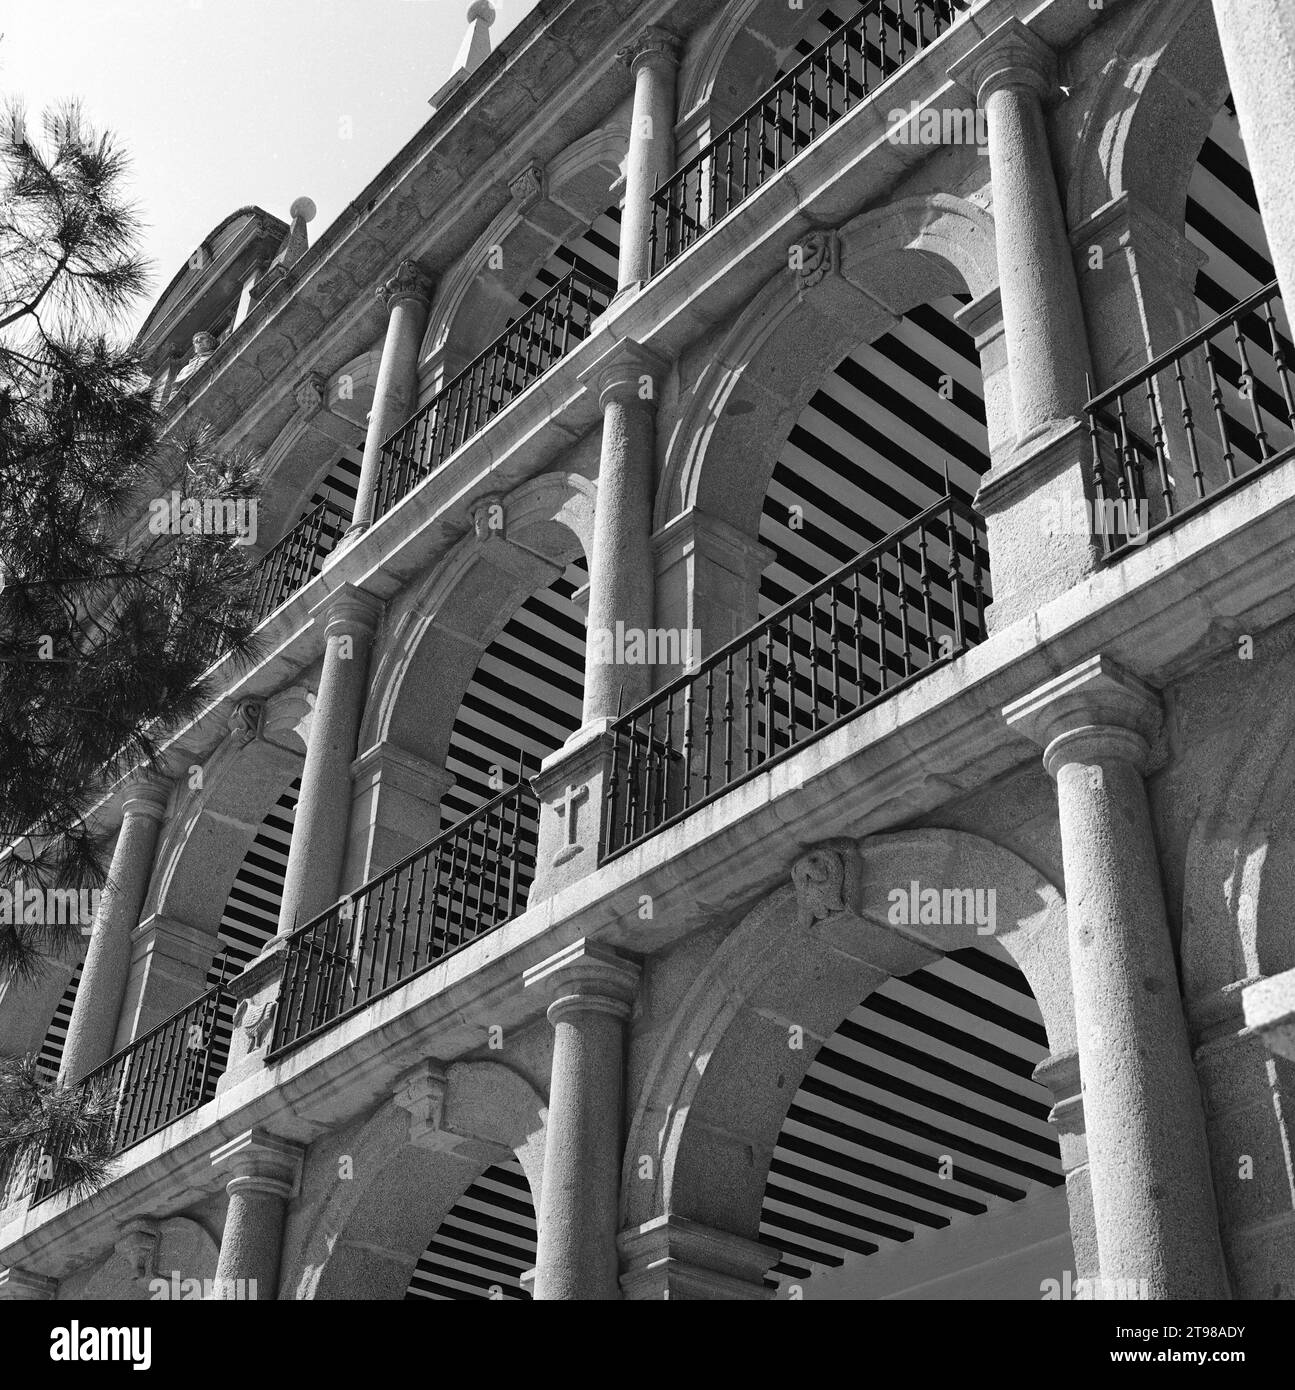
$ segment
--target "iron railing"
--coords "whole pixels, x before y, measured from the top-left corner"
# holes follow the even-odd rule
[[[652,199],[651,273],[664,268],[885,81],[942,35],[970,5],[970,0],[868,0],[857,13],[779,79],[757,101],[658,188]]]
[[[219,1012],[232,1003],[223,981],[108,1059],[78,1083],[83,1090],[98,1090],[113,1100],[111,1116],[103,1121],[104,1131],[93,1145],[119,1154],[213,1098],[217,1083],[224,1070],[227,1052],[214,1046]],[[31,1201],[34,1205],[63,1190],[72,1181],[67,1166],[74,1138],[68,1133],[51,1135],[49,1165],[30,1165],[34,1182]]]
[[[985,636],[985,606],[989,596],[987,544],[982,520],[965,502],[948,495],[614,722],[602,831],[602,859],[615,855],[677,821],[734,786],[980,642]]]
[[[615,293],[615,286],[598,276],[575,269],[537,301],[383,445],[375,487],[374,517],[384,514],[564,356],[588,335],[594,321],[605,311]]]
[[[1110,557],[1120,554],[1214,500],[1253,473],[1289,457],[1295,445],[1295,400],[1291,377],[1295,362],[1289,323],[1276,280],[1233,307],[1136,372],[1090,400],[1087,409],[1096,498],[1092,528]]]
[[[322,501],[303,516],[262,558],[257,566],[253,602],[255,621],[257,625],[280,605],[311,581],[321,570],[325,560],[345,533],[351,517],[330,502]]]
[[[289,936],[270,1056],[280,1052],[324,1030],[431,967],[465,945],[510,920],[523,910],[534,872],[538,805],[528,784],[524,781],[500,794],[391,869],[368,883]]]

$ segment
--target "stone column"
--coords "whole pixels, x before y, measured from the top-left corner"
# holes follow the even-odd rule
[[[402,261],[392,277],[377,289],[376,294],[388,311],[389,317],[368,423],[354,513],[348,537],[364,531],[374,520],[375,495],[382,445],[413,415],[418,397],[418,358],[430,311],[433,282],[414,260]]]
[[[125,789],[122,821],[92,931],[62,1057],[59,1079],[66,1085],[78,1081],[111,1055],[131,963],[131,938],[144,903],[157,842],[170,791],[170,782],[144,777]]]
[[[1011,396],[1010,429],[1002,431],[1003,447],[983,481],[975,503],[987,521],[995,597],[989,616],[991,630],[1008,625],[1083,579],[1099,564],[1100,554],[1084,515],[1093,498],[1087,430],[1083,421],[1090,362],[1086,327],[1048,140],[1044,101],[1058,90],[1053,50],[1015,17],[999,26],[950,69],[950,77],[970,93],[987,114],[1003,337]],[[1076,516],[1081,525],[1061,526],[1061,519]]]
[[[540,987],[554,996],[546,1012],[555,1032],[538,1225],[535,1295],[536,1300],[614,1300],[619,1298],[617,1240],[622,1148],[622,1105],[625,1023],[630,1014],[638,980],[638,968],[611,950],[581,939],[525,973],[525,987]]]
[[[771,1300],[775,1291],[764,1287],[764,1278],[779,1256],[771,1247],[676,1215],[665,1215],[621,1233],[619,1243],[624,1270],[619,1280],[627,1301],[660,1300]]]
[[[325,653],[301,781],[301,788],[286,870],[278,928],[281,937],[309,921],[337,900],[352,801],[351,772],[365,700],[369,649],[382,607],[378,599],[345,584],[319,605],[313,616],[324,624]]]
[[[1056,781],[1065,878],[1070,950],[1093,1207],[1102,1281],[1128,1281],[1154,1299],[1225,1299],[1228,1295],[1203,1116],[1163,898],[1160,868],[1143,776],[1161,716],[1153,690],[1103,656],[1096,656],[1005,708],[1004,718],[1043,747],[1045,768]]]
[[[651,692],[654,672],[645,664],[629,664],[616,660],[624,645],[617,641],[617,627],[646,631],[652,627],[654,608],[654,569],[651,530],[655,474],[655,408],[658,386],[665,363],[631,340],[623,340],[585,375],[598,393],[604,420],[590,569],[588,630],[583,717],[585,727],[633,707]]]
[[[664,29],[650,25],[637,40],[618,55],[630,67],[634,81],[634,101],[626,173],[626,188],[618,271],[618,291],[630,290],[648,279],[651,273],[651,198],[658,185],[664,183],[675,170],[675,136],[676,81],[679,56],[679,42]]]
[[[213,1168],[227,1177],[226,1190],[229,1200],[215,1276],[214,1300],[276,1301],[277,1297],[282,1239],[288,1201],[298,1192],[303,1150],[301,1146],[253,1128],[215,1150],[211,1157]]]
[[[1048,139],[1043,102],[1057,92],[1056,61],[1052,50],[1017,18],[1004,22],[956,64],[950,75],[971,93],[988,117],[989,150],[1004,326],[1007,339],[1017,434],[1025,440],[1078,415],[1086,401],[1087,340],[1078,289]]]
[[[1212,0],[1220,42],[1276,273],[1288,311],[1295,305],[1295,230],[1289,213],[1295,202],[1295,164],[1290,153],[1295,144],[1295,13],[1288,0]]]

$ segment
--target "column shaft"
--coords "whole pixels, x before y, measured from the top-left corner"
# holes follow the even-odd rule
[[[312,919],[337,899],[345,851],[352,797],[351,764],[356,755],[359,727],[365,701],[368,655],[376,620],[377,602],[349,587],[329,600],[325,621],[325,654],[301,782],[301,789],[286,869],[278,932],[281,937]]]
[[[615,716],[618,706],[626,711],[651,693],[652,668],[644,664],[617,664],[616,624],[645,631],[652,627],[654,600],[654,563],[651,541],[655,428],[653,402],[638,399],[638,378],[632,374],[603,391],[604,422],[590,571],[588,642],[584,698],[584,724]]]
[[[404,261],[393,277],[375,292],[389,310],[389,319],[368,423],[354,513],[349,534],[361,532],[376,520],[375,509],[382,446],[413,414],[418,398],[418,360],[430,308],[431,282],[414,261]]]
[[[1289,212],[1295,202],[1295,162],[1290,154],[1295,145],[1295,12],[1288,0],[1212,0],[1220,41],[1266,232],[1282,293],[1289,311],[1295,304],[1295,229]]]
[[[215,1276],[215,1299],[253,1298],[257,1301],[274,1301],[277,1293],[283,1231],[288,1197],[279,1185],[248,1177],[232,1179],[227,1187],[229,1201]]]
[[[626,187],[618,272],[618,290],[627,290],[650,277],[651,269],[652,192],[674,172],[675,156],[674,134],[678,53],[676,40],[664,31],[650,28],[620,56],[629,63],[635,82],[632,121],[626,169]]]
[[[62,1057],[59,1079],[66,1085],[78,1081],[111,1055],[130,968],[132,933],[138,923],[147,888],[169,788],[149,781],[131,787],[126,794],[123,817],[88,947]]]

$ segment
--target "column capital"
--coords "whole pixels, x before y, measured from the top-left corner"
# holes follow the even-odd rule
[[[384,606],[380,599],[349,584],[342,584],[322,599],[311,611],[311,617],[323,622],[325,639],[340,635],[369,636],[376,631]]]
[[[172,779],[159,774],[145,773],[132,778],[124,785],[122,793],[123,818],[130,816],[144,817],[159,822],[164,818],[173,785]]]
[[[681,57],[681,43],[673,33],[659,26],[649,25],[633,40],[618,51],[617,57],[636,77],[642,69],[672,69],[677,67]]]
[[[435,283],[434,278],[412,259],[406,259],[401,261],[389,278],[377,287],[375,294],[389,311],[404,300],[415,300],[430,306]]]
[[[552,996],[547,1012],[550,1023],[556,1024],[563,1016],[574,1011],[606,1012],[623,1019],[629,1017],[637,990],[640,973],[639,967],[612,949],[582,938],[522,973],[524,988],[539,987]]]
[[[1044,749],[1044,764],[1052,777],[1068,762],[1086,758],[1116,758],[1144,768],[1161,719],[1161,699],[1151,687],[1106,656],[1098,654],[1003,708],[1003,719]]]
[[[0,1270],[0,1301],[41,1301],[52,1300],[57,1296],[58,1280],[38,1274],[25,1268],[11,1266]]]
[[[237,1192],[265,1193],[286,1198],[294,1197],[298,1191],[304,1150],[301,1145],[275,1136],[260,1128],[252,1128],[214,1150],[211,1155],[212,1168],[226,1179],[226,1191],[231,1195]]]
[[[598,394],[600,408],[605,411],[610,402],[640,400],[654,410],[660,382],[669,370],[670,363],[661,355],[628,337],[615,342],[597,361],[579,375],[578,380]],[[642,395],[644,378],[651,382],[651,395],[645,399]]]
[[[982,109],[990,97],[1004,88],[1027,88],[1044,101],[1057,92],[1057,60],[1053,49],[1017,18],[1013,17],[996,28],[948,69],[949,77],[973,96]]]

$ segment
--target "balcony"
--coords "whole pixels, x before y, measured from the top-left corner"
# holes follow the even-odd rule
[[[534,872],[539,807],[527,782],[522,779],[406,859],[352,893],[289,936],[270,1058],[328,1029],[524,911]]]
[[[1295,402],[1291,380],[1295,349],[1278,284],[1274,281],[1238,304],[1135,373],[1090,400],[1086,407],[1096,494],[1093,528],[1110,562],[1223,497],[1250,478],[1291,457],[1295,449]]]
[[[654,275],[672,262],[799,154],[950,28],[970,5],[970,0],[868,0],[857,13],[779,79],[757,101],[666,181],[652,197],[651,270]]]
[[[595,320],[608,308],[616,287],[603,279],[575,270],[547,292],[383,445],[374,495],[374,519],[385,514],[588,335]]]
[[[273,611],[316,576],[345,533],[350,517],[325,500],[305,514],[261,559],[256,569],[253,607],[255,624],[259,624]]]
[[[605,862],[663,829],[983,641],[989,589],[987,545],[983,522],[967,504],[947,493],[945,497],[612,724],[612,760],[605,793],[601,858]]]
[[[112,1056],[78,1083],[82,1090],[99,1091],[114,1099],[111,1118],[105,1120],[107,1145],[113,1154],[123,1152],[212,1099],[228,1058],[228,1025],[234,1002],[222,982]],[[49,1172],[30,1169],[10,1172],[7,1183],[10,1200],[28,1189],[34,1206],[75,1185],[67,1167],[75,1137],[57,1133],[51,1138]]]

